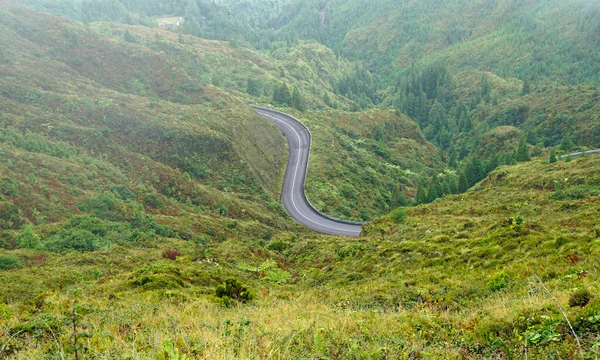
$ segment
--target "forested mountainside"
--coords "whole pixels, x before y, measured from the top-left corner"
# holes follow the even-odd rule
[[[0,0],[0,287],[0,358],[256,359],[513,358],[598,358],[600,313],[597,260],[600,249],[600,157],[559,158],[573,151],[600,148],[600,7],[595,1],[485,0],[470,1],[238,0]],[[367,222],[359,239],[326,236],[307,231],[288,216],[278,200],[287,161],[286,140],[275,126],[255,113],[249,103],[273,107],[299,118],[313,133],[306,187],[307,198],[320,210],[337,217]]]
[[[554,80],[564,84],[599,83],[599,75],[597,46],[600,39],[600,5],[593,1],[583,0],[553,1],[527,0],[501,1],[496,0],[410,1],[379,0],[371,3],[358,0],[263,1],[194,1],[119,0],[111,1],[96,0],[80,1],[42,0],[28,0],[24,3],[36,8],[81,21],[109,20],[117,22],[151,24],[159,17],[167,15],[183,16],[187,19],[180,30],[199,36],[223,40],[243,39],[253,46],[270,48],[280,42],[293,42],[299,39],[314,39],[351,58],[363,60],[385,85],[393,82],[396,74],[405,72],[410,64],[426,64],[437,61],[450,62],[457,71],[468,69],[493,72],[502,76],[541,81]]]
[[[598,97],[600,6],[590,1],[439,1],[411,2],[379,1],[374,4],[361,1],[309,1],[235,2],[171,1],[156,3],[149,1],[112,1],[62,2],[54,0],[29,0],[29,6],[83,21],[109,20],[124,23],[139,23],[153,27],[165,16],[185,17],[185,21],[174,30],[182,41],[187,33],[213,39],[229,40],[229,54],[239,53],[245,57],[210,56],[202,60],[186,57],[203,83],[212,83],[224,89],[246,92],[253,97],[302,110],[330,108],[354,111],[376,107],[395,109],[418,123],[427,140],[437,146],[442,166],[430,166],[427,172],[406,183],[401,196],[389,186],[377,190],[382,196],[382,211],[399,204],[395,199],[405,197],[416,199],[417,187],[423,187],[425,192],[445,182],[446,193],[458,191],[461,174],[471,186],[498,165],[512,163],[520,137],[524,136],[536,154],[541,154],[541,149],[560,145],[564,138],[568,147],[599,148]],[[238,71],[251,48],[279,65],[268,78],[257,72]],[[378,202],[369,202],[360,212],[347,210],[352,204],[332,208],[336,216],[367,219]],[[493,142],[481,144],[497,126],[511,126],[519,131],[509,131],[510,141],[501,146]],[[329,196],[332,192],[319,190],[325,198],[322,202],[311,195],[317,203],[341,204],[343,197]],[[383,159],[394,150],[380,136],[376,139]],[[174,52],[163,41],[152,49]],[[281,93],[281,84],[273,80],[278,77],[291,87]],[[425,202],[438,197],[435,192],[416,201]],[[359,189],[361,181],[353,180],[348,185]],[[435,182],[435,175],[444,173],[445,168],[451,170]],[[330,182],[321,184],[322,190],[331,187]],[[337,134],[337,141],[342,143],[344,134]],[[153,33],[148,29],[144,42]],[[394,156],[392,164],[397,165],[399,158]],[[401,170],[415,170],[402,165]]]

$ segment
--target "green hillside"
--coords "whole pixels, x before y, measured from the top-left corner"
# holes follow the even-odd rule
[[[486,0],[468,1],[248,0],[33,0],[0,2],[0,358],[19,359],[398,359],[594,359],[599,357],[600,157],[559,158],[573,151],[600,148],[600,26],[600,8],[593,1]],[[313,134],[305,191],[311,203],[331,216],[368,222],[358,239],[321,235],[303,228],[286,214],[279,200],[287,159],[286,140],[276,126],[256,114],[249,104],[273,107],[299,118]],[[159,29],[159,18],[186,18],[179,27]]]
[[[375,358],[417,356],[424,358],[492,358],[496,356],[543,359],[578,353],[577,345],[560,309],[567,313],[587,357],[597,356],[598,310],[598,259],[600,228],[597,219],[600,189],[598,174],[599,158],[591,157],[573,161],[548,164],[542,161],[498,169],[471,191],[407,210],[407,219],[397,224],[383,217],[366,228],[361,239],[342,239],[328,236],[280,234],[266,241],[209,241],[200,247],[189,241],[175,239],[149,243],[143,248],[116,246],[87,255],[75,252],[62,255],[42,250],[1,251],[2,264],[13,258],[26,268],[2,272],[2,331],[5,354],[29,358],[73,355],[70,316],[75,312],[81,355],[172,359],[178,356],[224,358],[285,357]],[[253,291],[257,299],[224,307],[222,301],[214,295],[216,286],[232,276]],[[176,248],[181,255],[170,261],[166,247]]]

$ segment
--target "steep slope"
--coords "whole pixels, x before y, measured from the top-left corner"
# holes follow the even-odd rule
[[[435,203],[407,209],[407,218],[397,224],[385,217],[372,222],[361,239],[343,239],[327,236],[298,236],[283,233],[265,242],[239,241],[211,242],[202,247],[174,239],[147,248],[115,247],[90,254],[72,253],[60,256],[55,253],[31,250],[0,251],[3,266],[9,256],[27,267],[17,270],[1,270],[0,335],[6,340],[2,355],[33,358],[51,354],[67,357],[73,354],[71,315],[88,328],[78,341],[84,354],[139,358],[179,356],[222,358],[257,358],[268,356],[284,358],[321,357],[461,358],[484,359],[496,357],[540,359],[568,357],[580,351],[557,303],[571,321],[586,357],[595,357],[600,310],[597,258],[600,250],[600,230],[598,220],[600,185],[598,156],[550,164],[541,161],[500,168],[466,194],[450,196]],[[217,297],[219,286],[230,276],[257,294],[251,305]],[[182,252],[175,262],[161,255],[165,246],[176,246]]]
[[[2,53],[0,68],[0,104],[3,110],[0,122],[0,145],[2,149],[3,217],[11,220],[1,228],[18,230],[24,224],[56,224],[42,230],[47,240],[74,215],[86,213],[104,220],[131,223],[133,217],[148,214],[156,220],[175,228],[187,229],[184,238],[202,234],[223,237],[232,230],[223,230],[224,225],[237,218],[243,221],[242,232],[247,235],[289,225],[276,199],[280,185],[279,180],[286,159],[284,143],[278,129],[255,114],[243,101],[209,85],[205,87],[176,67],[175,60],[143,47],[108,38],[84,26],[10,5],[0,8]],[[162,230],[161,236],[171,237],[180,234]],[[15,234],[8,235],[10,246],[15,246]],[[110,210],[118,212],[114,219],[107,214]],[[219,215],[229,219],[218,220]]]
[[[306,2],[293,1],[288,13],[284,11],[278,24],[281,33],[318,39],[332,47],[341,48],[345,56],[362,59],[369,64],[371,69],[387,82],[396,71],[405,72],[411,63],[426,64],[436,61],[442,61],[450,65],[456,70],[472,70],[491,71],[506,77],[551,79],[565,84],[598,83],[598,55],[595,49],[600,36],[599,27],[600,8],[595,2],[578,0],[560,1],[499,1],[491,0],[469,1],[438,1],[402,2],[382,0],[372,3],[355,0],[335,0],[324,2],[315,0]],[[320,8],[325,16],[325,26],[319,27]]]
[[[306,188],[308,199],[320,210],[333,215],[349,219],[368,220],[379,214],[386,213],[398,206],[407,205],[407,198],[413,198],[416,191],[418,178],[438,172],[443,168],[439,155],[439,151],[425,139],[417,124],[408,118],[392,111],[380,110],[370,110],[365,112],[345,113],[333,111],[310,111],[295,115],[311,129],[314,147],[311,156]]]

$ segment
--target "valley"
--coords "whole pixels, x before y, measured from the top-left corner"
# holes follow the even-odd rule
[[[596,359],[600,348],[599,249],[600,245],[600,115],[600,7],[593,1],[460,0],[415,2],[344,0],[275,1],[141,0],[0,0],[0,358],[15,359],[499,359]],[[159,27],[160,21],[181,19],[180,25]]]

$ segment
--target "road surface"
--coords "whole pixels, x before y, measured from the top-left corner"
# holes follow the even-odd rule
[[[588,150],[590,151],[580,152],[574,153],[560,156],[560,158],[572,157],[576,157],[588,155],[593,154],[600,154],[600,150]]]
[[[256,106],[252,106],[260,115],[277,125],[284,135],[288,139],[289,155],[281,196],[282,204],[291,217],[306,227],[314,231],[327,234],[356,237],[360,235],[362,223],[348,221],[334,218],[320,212],[313,207],[306,197],[304,187],[310,152],[311,134],[307,127],[297,119],[284,113],[269,109]]]

